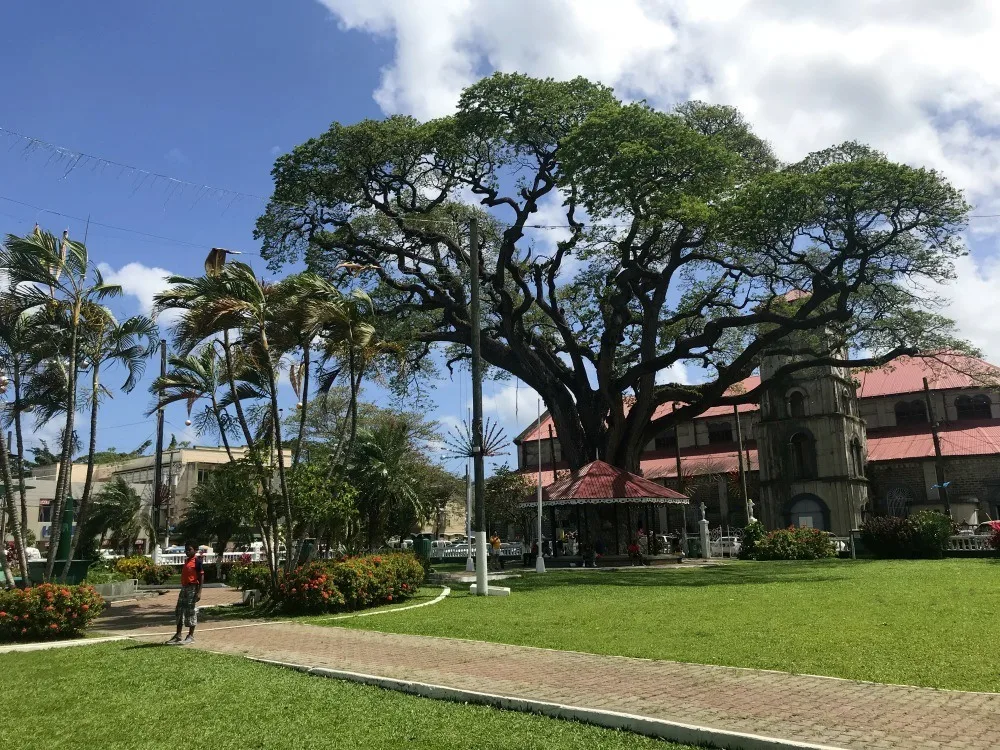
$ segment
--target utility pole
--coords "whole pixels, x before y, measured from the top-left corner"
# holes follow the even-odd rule
[[[157,411],[157,428],[153,477],[153,527],[154,537],[158,536],[160,521],[160,505],[162,501],[162,470],[164,423],[164,410],[161,404]],[[161,339],[160,344],[160,377],[166,377],[167,355],[166,341]],[[150,541],[155,543],[156,539]]]
[[[744,462],[744,447],[741,424],[738,406],[734,404],[734,416],[736,428],[736,433],[738,445],[738,460],[741,490],[743,500],[747,513],[748,523],[751,516],[748,502],[749,498],[748,495],[746,469],[750,468],[746,466]]]
[[[483,426],[481,334],[480,287],[480,254],[478,244],[478,219],[474,216],[470,220],[470,236],[469,241],[471,288],[470,302],[471,360],[473,413],[472,417],[474,504],[475,511],[474,526],[476,541],[476,593],[480,596],[488,596],[486,520],[484,497],[484,483]]]
[[[945,509],[946,514],[950,519],[952,515],[948,492],[947,484],[945,480],[944,465],[939,436],[938,423],[935,416],[928,381],[925,376],[923,383],[925,400],[932,433],[933,442],[935,453],[935,466],[939,498]]]
[[[679,437],[679,424],[675,421],[674,427],[675,449],[676,472],[677,478],[677,491],[683,493],[681,452]],[[682,505],[681,510],[682,514],[681,537],[682,552],[687,555],[687,506]],[[676,401],[672,405],[672,411],[676,411]]]

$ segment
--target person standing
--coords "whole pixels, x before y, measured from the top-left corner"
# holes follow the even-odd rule
[[[194,634],[197,623],[197,604],[200,600],[204,576],[202,559],[198,552],[197,545],[192,542],[188,542],[185,547],[186,560],[181,569],[181,586],[175,610],[176,624],[176,633],[165,645],[188,645],[194,642]],[[182,631],[184,626],[188,626],[188,635],[182,640]]]

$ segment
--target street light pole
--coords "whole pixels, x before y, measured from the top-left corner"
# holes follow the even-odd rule
[[[152,499],[153,509],[153,531],[154,539],[150,541],[155,545],[159,531],[161,494],[164,427],[164,411],[162,403],[157,411],[157,427],[154,464],[153,471],[153,495]],[[160,344],[160,376],[164,378],[166,374],[167,356],[166,341],[161,339]]]
[[[541,448],[542,444],[541,435],[541,400],[538,398],[538,425],[536,429],[538,451],[537,508],[537,533],[538,553],[536,557],[536,573],[542,573],[546,572],[543,549],[542,539],[543,517],[543,502],[542,471]],[[554,466],[554,452],[552,456],[553,468]]]
[[[467,549],[466,572],[475,572],[475,567],[472,552],[473,539],[472,532],[472,485],[471,481],[470,468],[467,461],[466,470],[466,542]]]
[[[482,378],[480,287],[480,259],[478,231],[478,219],[474,216],[470,220],[470,235],[469,242],[471,281],[470,308],[472,390],[473,399],[472,440],[475,518],[474,527],[476,534],[476,592],[478,596],[488,596],[486,522],[484,498],[484,476]]]

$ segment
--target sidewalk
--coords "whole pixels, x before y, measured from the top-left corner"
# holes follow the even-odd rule
[[[1000,694],[970,693],[856,682],[783,673],[593,655],[475,642],[277,622],[226,630],[199,629],[196,646],[205,650],[391,678],[580,707],[615,711],[712,728],[842,748],[895,748],[917,750],[936,748],[997,748],[1000,731]]]
[[[172,629],[174,622],[174,612],[178,594],[177,590],[169,590],[165,593],[157,596],[124,602],[114,603],[103,612],[91,628],[101,634],[118,634],[158,625],[158,629]],[[207,588],[202,589],[202,597],[198,607],[209,607],[238,602],[241,597],[240,592],[230,588]]]

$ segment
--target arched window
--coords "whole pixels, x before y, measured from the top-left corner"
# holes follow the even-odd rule
[[[913,400],[896,402],[895,409],[896,422],[897,426],[906,426],[922,424],[927,424],[928,421],[925,403],[921,400]]]
[[[813,438],[806,432],[798,432],[791,437],[788,444],[788,464],[787,469],[791,480],[802,480],[816,478],[816,458]]]
[[[805,395],[800,391],[792,391],[788,397],[788,402],[789,416],[793,418],[802,418],[806,416],[805,411]]]
[[[886,508],[888,515],[896,517],[906,517],[914,500],[913,494],[908,488],[901,486],[896,486],[889,489],[886,495]]]
[[[865,473],[865,459],[859,439],[852,439],[851,446],[852,472],[855,477],[864,477]]]
[[[955,401],[958,420],[979,420],[992,418],[991,405],[989,397],[981,394],[972,397],[965,395],[959,396]]]
[[[813,528],[827,531],[829,511],[822,500],[814,495],[806,494],[795,497],[789,505],[785,514],[787,523],[791,526]]]
[[[732,423],[725,421],[723,422],[709,422],[708,427],[708,432],[709,444],[730,443],[734,442]]]

